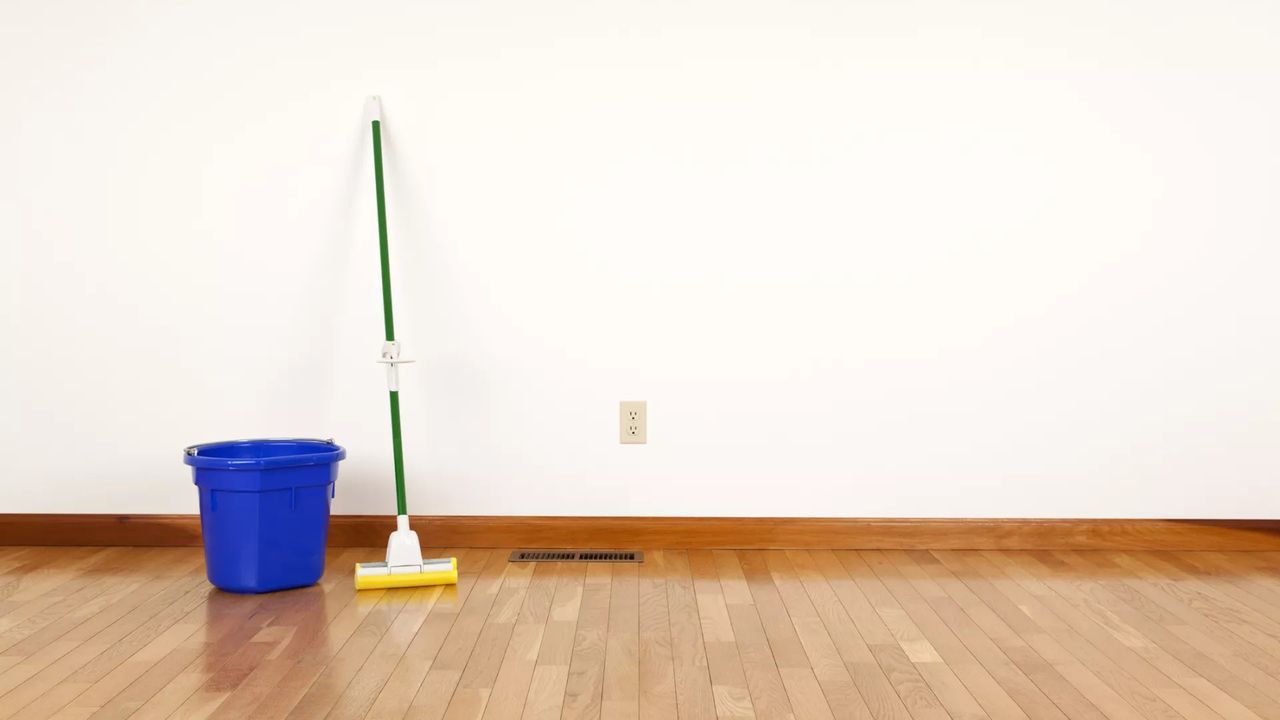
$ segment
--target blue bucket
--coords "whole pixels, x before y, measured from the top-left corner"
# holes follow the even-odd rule
[[[330,440],[290,439],[262,439],[209,443],[186,448],[184,462],[193,467],[194,483],[199,489],[201,523],[208,581],[222,590],[241,593],[260,593],[315,584],[323,574],[330,509],[339,463],[346,455],[345,449]]]

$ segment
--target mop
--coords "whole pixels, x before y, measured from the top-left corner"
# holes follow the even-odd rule
[[[385,562],[357,563],[355,567],[355,586],[357,590],[456,584],[458,575],[456,558],[423,559],[417,533],[409,529],[404,475],[399,399],[398,366],[412,361],[400,358],[400,345],[394,334],[381,143],[381,107],[379,98],[375,96],[368,100],[368,110],[371,118],[381,270],[381,279],[385,337],[379,362],[385,364],[389,394],[397,506],[396,529],[389,537]]]

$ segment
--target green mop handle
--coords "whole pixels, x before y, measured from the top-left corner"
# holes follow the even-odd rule
[[[389,362],[388,379],[397,505],[397,515],[407,515],[407,509],[404,474],[397,372],[398,354],[398,347],[395,343],[384,188],[382,153],[380,100],[375,96],[370,99],[376,197],[380,252],[382,299],[385,331],[384,362]]]

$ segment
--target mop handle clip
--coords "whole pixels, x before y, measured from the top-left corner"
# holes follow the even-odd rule
[[[399,392],[399,382],[398,365],[415,362],[413,360],[400,358],[400,341],[384,341],[382,348],[381,357],[377,362],[387,365],[387,382],[389,392]]]

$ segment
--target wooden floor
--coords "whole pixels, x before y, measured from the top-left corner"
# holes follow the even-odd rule
[[[848,718],[886,720],[1001,718],[1227,719],[1280,718],[1280,553],[771,551],[648,551],[645,565],[507,564],[507,550],[453,549],[463,568],[458,587],[353,592],[351,564],[379,556],[380,550],[334,550],[321,585],[259,597],[220,593],[206,584],[200,552],[187,548],[0,548],[0,718],[402,718]]]

